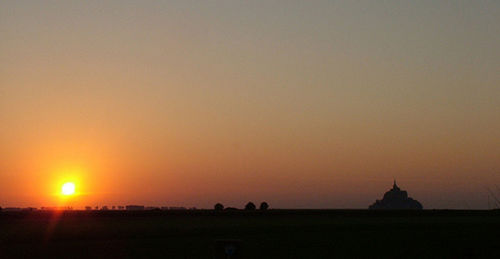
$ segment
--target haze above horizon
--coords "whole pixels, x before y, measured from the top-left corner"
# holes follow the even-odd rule
[[[487,209],[487,187],[497,192],[500,179],[500,1],[268,1],[22,1],[6,0],[0,6],[0,207],[21,207],[144,204],[153,206],[180,205],[210,208],[217,202],[236,208],[249,201],[267,201],[274,208],[366,208],[391,187],[393,179],[427,208]],[[61,196],[61,186],[67,182],[76,184],[76,195]]]

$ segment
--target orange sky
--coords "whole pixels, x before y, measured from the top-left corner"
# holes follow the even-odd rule
[[[5,1],[0,9],[0,195],[0,206],[53,206],[65,203],[75,207],[132,204],[210,207],[217,202],[241,208],[247,201],[267,201],[274,208],[365,208],[391,187],[393,178],[426,208],[487,208],[487,189],[500,185],[500,19],[500,5],[497,1],[405,2],[300,1],[250,2],[215,1],[210,3],[111,1],[74,1],[56,2]],[[62,200],[59,194],[61,183],[67,180],[77,181],[78,196]]]

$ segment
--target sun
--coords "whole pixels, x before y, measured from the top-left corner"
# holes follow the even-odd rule
[[[72,182],[67,182],[62,185],[61,194],[66,196],[73,195],[75,192],[75,184]]]

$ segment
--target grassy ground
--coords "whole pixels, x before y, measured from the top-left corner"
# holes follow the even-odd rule
[[[153,258],[215,258],[217,240],[239,240],[236,246],[240,258],[288,258],[381,257],[450,258],[484,257],[500,258],[500,213],[496,211],[408,211],[324,210],[271,210],[264,213],[239,211],[231,212],[198,211],[104,212],[67,212],[56,214],[45,212],[0,213],[0,258],[48,257],[67,258],[125,258],[130,257]]]

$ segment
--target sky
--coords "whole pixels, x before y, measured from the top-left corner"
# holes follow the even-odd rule
[[[392,187],[393,180],[428,209],[488,209],[488,189],[500,196],[500,1],[294,1],[133,1],[129,0],[45,1],[1,0],[0,9],[0,206],[104,206],[135,204],[210,208],[219,201],[227,206],[242,207],[249,201],[266,201],[274,208],[366,208]],[[77,194],[70,197],[60,196],[60,186],[67,181],[75,182]]]

